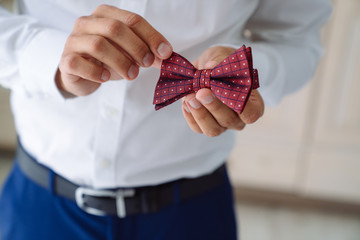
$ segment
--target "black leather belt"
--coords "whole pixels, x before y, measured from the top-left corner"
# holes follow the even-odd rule
[[[224,182],[226,175],[226,170],[224,164],[211,174],[195,178],[185,178],[171,182],[155,186],[140,187],[132,188],[104,189],[96,189],[80,186],[73,183],[60,176],[55,174],[52,182],[53,186],[53,192],[62,197],[75,201],[79,207],[87,213],[100,216],[111,215],[116,215],[121,218],[130,215],[144,213],[153,213],[178,201],[182,202],[186,200],[201,194],[220,185]],[[24,174],[39,185],[50,190],[50,183],[49,179],[51,172],[48,168],[40,164],[25,151],[20,144],[18,144],[16,158]]]

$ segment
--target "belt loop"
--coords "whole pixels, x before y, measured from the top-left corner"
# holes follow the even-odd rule
[[[176,181],[173,185],[173,194],[174,204],[178,205],[180,202],[180,189],[178,181],[177,183]]]
[[[55,179],[55,173],[51,170],[49,168],[48,182],[48,186],[49,190],[52,195],[56,194],[55,191],[55,187],[54,189],[55,183],[54,185]]]

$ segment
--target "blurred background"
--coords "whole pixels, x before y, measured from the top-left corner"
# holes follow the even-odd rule
[[[313,79],[305,88],[295,94],[284,98],[279,107],[267,108],[264,117],[255,124],[238,133],[237,144],[229,160],[229,168],[235,191],[239,224],[239,232],[242,240],[360,240],[360,90],[360,0],[333,0],[334,10],[330,20],[323,30],[322,35],[325,50],[325,54],[320,63]],[[0,87],[0,186],[11,166],[16,140],[16,135],[9,103],[9,91]],[[2,4],[11,9],[11,1],[3,1]]]

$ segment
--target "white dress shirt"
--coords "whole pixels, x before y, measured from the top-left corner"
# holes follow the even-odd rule
[[[26,150],[40,162],[66,178],[76,183],[101,188],[152,185],[183,177],[195,177],[212,171],[226,160],[234,144],[234,133],[229,131],[215,138],[193,133],[182,116],[180,101],[156,112],[152,103],[154,90],[160,71],[153,68],[141,69],[139,76],[135,81],[118,80],[105,83],[90,96],[64,99],[56,87],[54,77],[66,40],[72,29],[75,20],[82,15],[90,15],[98,5],[105,3],[140,14],[168,39],[175,51],[193,61],[206,49],[214,45],[240,46],[244,43],[252,47],[254,66],[259,70],[260,90],[266,104],[276,104],[284,95],[297,90],[311,78],[322,50],[319,38],[319,31],[331,13],[331,5],[328,0],[126,0],[20,0],[16,6],[17,15],[0,8],[0,84],[12,89],[11,102],[19,137]],[[246,28],[251,32],[251,40],[242,34]]]

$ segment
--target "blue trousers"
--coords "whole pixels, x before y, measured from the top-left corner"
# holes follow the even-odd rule
[[[184,202],[177,201],[172,205],[152,214],[143,214],[128,216],[124,218],[119,218],[115,216],[107,216],[103,217],[90,215],[81,210],[73,201],[55,195],[51,189],[45,189],[33,182],[24,175],[15,160],[12,170],[5,183],[0,198],[0,240],[7,240],[106,240],[118,239],[129,240],[237,240],[237,235],[232,189],[227,175],[223,185]]]

